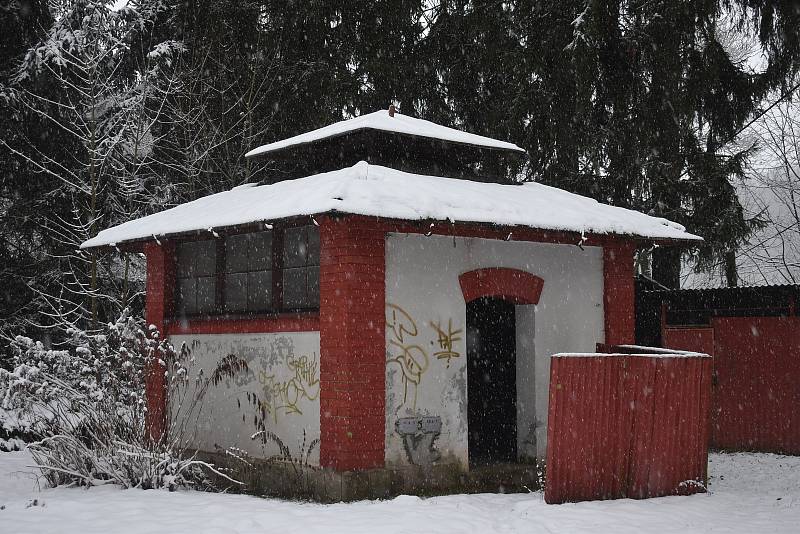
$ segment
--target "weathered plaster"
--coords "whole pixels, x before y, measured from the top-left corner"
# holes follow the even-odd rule
[[[263,445],[261,440],[250,438],[256,431],[252,421],[257,409],[248,403],[247,392],[255,393],[268,409],[266,429],[272,432],[290,449],[292,455],[299,456],[303,443],[303,431],[306,436],[306,447],[320,435],[319,373],[319,332],[302,332],[296,333],[246,334],[178,335],[169,338],[177,348],[185,342],[190,349],[193,362],[189,368],[190,376],[195,376],[202,369],[206,376],[213,371],[220,359],[232,353],[248,362],[249,371],[210,389],[203,404],[204,408],[197,422],[197,433],[192,444],[202,450],[213,452],[220,448],[237,447],[256,457],[265,458],[278,454],[278,448],[273,441]],[[309,458],[311,464],[318,465],[319,449],[317,446]],[[170,409],[175,411],[178,400],[174,395],[170,400]]]
[[[387,363],[386,374],[386,465],[409,465],[410,459],[395,425],[399,418],[437,417],[442,421],[438,436],[433,442],[434,454],[467,465],[466,306],[458,281],[459,274],[479,268],[502,267],[521,269],[544,279],[544,287],[538,305],[517,306],[518,403],[519,451],[523,455],[544,457],[550,356],[559,351],[594,351],[595,343],[603,341],[603,285],[602,252],[601,248],[551,244],[400,234],[388,234],[386,242]]]

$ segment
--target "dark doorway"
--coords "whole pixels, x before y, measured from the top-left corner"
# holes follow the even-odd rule
[[[516,363],[515,308],[513,304],[500,299],[486,297],[467,302],[467,314],[468,450],[470,467],[496,463],[517,461]]]

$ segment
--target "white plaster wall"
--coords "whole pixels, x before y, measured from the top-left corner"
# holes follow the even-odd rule
[[[257,408],[247,404],[247,392],[255,393],[265,403],[269,411],[267,430],[274,432],[296,457],[300,455],[306,431],[305,446],[320,436],[319,371],[320,340],[318,331],[294,333],[187,335],[172,336],[170,340],[177,349],[184,343],[190,348],[193,362],[188,368],[192,379],[202,369],[207,377],[223,357],[233,354],[247,361],[250,372],[239,374],[233,379],[210,388],[197,421],[197,432],[191,443],[200,450],[214,451],[220,448],[237,447],[256,457],[266,458],[279,453],[275,442],[264,443],[250,438],[256,431],[253,420]],[[187,414],[186,401],[179,409],[180,395],[170,395],[170,407],[173,412]],[[309,459],[310,463],[318,466],[320,449],[317,445]],[[190,390],[187,397],[193,397]]]
[[[519,456],[531,458],[538,455],[537,445],[536,390],[536,368],[535,364],[536,350],[535,326],[536,316],[534,305],[516,305],[515,309],[516,321],[516,344],[517,414],[517,448]]]
[[[386,447],[386,465],[402,465],[411,462],[456,461],[467,467],[467,397],[465,328],[466,308],[458,281],[459,274],[479,268],[504,267],[520,269],[541,277],[545,283],[537,306],[517,306],[518,439],[520,454],[544,456],[546,443],[546,420],[549,380],[549,358],[553,353],[569,351],[594,351],[596,343],[604,341],[602,295],[602,252],[600,248],[480,239],[398,234],[388,234],[386,247],[387,358]],[[415,439],[402,436],[409,431],[407,425],[399,432],[395,422],[416,416],[441,417],[441,429],[430,454],[424,449],[429,446],[420,434],[436,431],[436,425],[420,418],[420,432]],[[451,356],[439,358],[436,353],[443,352],[436,327],[455,333]]]

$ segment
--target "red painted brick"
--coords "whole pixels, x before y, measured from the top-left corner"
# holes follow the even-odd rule
[[[385,244],[384,231],[377,219],[357,217],[320,218],[321,247],[320,284],[321,292],[320,315],[320,392],[321,428],[320,465],[342,471],[382,467],[384,462],[385,388]]]
[[[171,243],[167,242],[160,244],[153,242],[145,243],[144,250],[147,262],[146,303],[145,318],[147,323],[156,327],[162,335],[166,333],[165,320],[172,312],[174,284],[174,248]],[[146,370],[146,380],[145,393],[148,409],[146,416],[146,424],[148,435],[154,440],[160,439],[166,431],[167,398],[164,374],[164,368],[156,361],[152,361]]]
[[[634,290],[634,262],[635,242],[618,240],[607,242],[603,247],[604,303],[605,344],[633,344],[635,340]]]

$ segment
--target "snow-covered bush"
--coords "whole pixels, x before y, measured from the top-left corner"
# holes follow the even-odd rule
[[[130,406],[141,402],[145,362],[157,352],[167,352],[172,349],[165,344],[160,344],[156,332],[145,335],[142,321],[132,317],[126,309],[117,321],[106,326],[101,332],[92,334],[73,328],[66,330],[70,338],[63,343],[67,348],[59,350],[46,348],[42,343],[23,336],[17,336],[11,345],[13,353],[13,372],[6,374],[11,382],[5,390],[3,404],[15,403],[23,405],[32,399],[16,394],[26,387],[27,382],[36,383],[42,382],[37,394],[49,401],[62,396],[62,382],[95,402],[107,399],[120,406]],[[41,381],[36,378],[41,374],[57,378],[56,382]]]
[[[11,344],[12,370],[0,369],[0,425],[9,433],[32,435],[47,435],[56,407],[74,413],[78,407],[73,404],[85,398],[90,405],[105,401],[127,411],[143,403],[144,363],[156,351],[170,348],[159,346],[157,338],[145,336],[142,321],[134,319],[126,309],[116,322],[108,325],[99,333],[91,334],[75,329],[68,330],[69,339],[65,340],[63,349],[47,349],[43,343],[18,335]]]
[[[27,446],[49,484],[95,485],[108,483],[145,488],[190,486],[213,489],[211,478],[236,482],[211,464],[199,460],[186,435],[186,424],[172,424],[169,434],[153,439],[149,434],[146,421],[147,407],[144,397],[146,372],[165,373],[169,393],[186,400],[173,407],[169,422],[185,421],[200,411],[205,393],[224,380],[247,370],[246,363],[233,356],[225,357],[207,377],[201,369],[192,379],[186,367],[191,364],[191,355],[184,346],[177,352],[167,341],[161,340],[156,328],[146,329],[143,320],[132,317],[127,311],[114,323],[106,326],[101,333],[89,334],[76,330],[71,331],[70,348],[62,350],[46,349],[44,344],[19,336],[14,342],[14,367],[11,371],[0,369],[0,410],[13,415],[15,429],[36,439]]]

